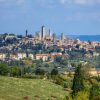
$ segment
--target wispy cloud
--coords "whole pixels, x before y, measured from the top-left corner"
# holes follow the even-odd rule
[[[38,6],[50,8],[54,7],[59,4],[59,0],[0,0],[0,6],[4,6],[2,7],[7,6],[11,6],[12,5],[23,6],[24,4],[28,5],[26,4],[30,2],[33,3],[29,5],[31,5],[34,4],[32,5],[36,4]]]
[[[49,7],[54,6],[59,4],[59,3],[63,5],[71,4],[84,5],[91,5],[100,4],[100,0],[0,0],[0,5],[3,5],[1,4],[6,5],[23,5],[24,3],[29,1],[36,2],[39,4],[45,6],[43,5],[47,6],[51,6]]]
[[[36,2],[43,7],[43,6],[47,8],[52,8],[56,7],[59,3],[59,0],[36,0]],[[34,1],[35,1],[35,0],[34,0]]]
[[[0,0],[0,7],[1,5],[6,6],[17,5],[21,5],[26,1],[24,0]]]
[[[100,0],[60,0],[60,3],[64,5],[67,4],[73,4],[86,5],[91,5],[92,3],[92,5],[100,3]]]
[[[2,19],[3,17],[3,19],[7,16],[12,18],[13,17],[18,16],[18,15],[26,13],[27,9],[26,11],[26,2],[28,1],[24,0],[0,0],[0,15]]]

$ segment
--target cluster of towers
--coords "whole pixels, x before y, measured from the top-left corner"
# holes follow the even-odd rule
[[[54,39],[56,38],[56,34],[55,33],[51,33],[50,29],[48,30],[47,31],[44,25],[43,27],[42,25],[41,30],[38,34],[40,40],[44,40],[46,38],[55,40]],[[61,33],[61,40],[63,41],[65,38],[64,33]]]
[[[38,37],[40,41],[41,39],[42,41],[47,38],[49,39],[53,36],[51,36],[51,32],[50,29],[48,30],[44,27],[46,26],[42,26],[40,31],[38,32],[36,32],[36,37]]]
[[[46,39],[52,39],[54,41],[56,38],[56,34],[55,33],[51,33],[50,29],[47,30],[45,27],[46,26],[42,26],[40,31],[38,32],[36,32],[35,37],[36,37],[40,40],[42,41]],[[61,35],[60,39],[63,41],[65,38],[64,33],[61,33]],[[28,30],[26,30],[26,38],[28,35]]]

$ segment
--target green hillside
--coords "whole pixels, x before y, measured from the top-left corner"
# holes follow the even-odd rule
[[[35,79],[23,79],[19,78],[21,79],[17,78],[5,77],[0,76],[0,100],[61,100],[61,98],[62,98],[66,95],[67,95],[68,92],[64,91],[64,90],[61,86],[54,84],[53,83],[48,81],[49,80]]]

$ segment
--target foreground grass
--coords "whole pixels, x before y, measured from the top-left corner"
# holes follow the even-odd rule
[[[67,96],[67,93],[69,92],[65,91],[64,90],[61,86],[54,84],[53,83],[48,81],[49,80],[35,79],[24,79],[18,78],[4,77],[0,76],[0,100],[61,100],[66,94]]]

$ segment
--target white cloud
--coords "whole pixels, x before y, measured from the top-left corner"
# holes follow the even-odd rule
[[[23,14],[27,12],[28,10],[27,11],[28,7],[27,4],[27,0],[0,0],[0,16],[3,17],[8,15],[12,17],[13,16],[17,16],[19,14]]]
[[[30,6],[32,2],[34,6],[35,3],[35,5],[45,7],[52,8],[56,6],[58,3],[59,5],[59,0],[0,0],[0,6],[4,6],[2,7],[14,5],[21,6],[23,6],[25,4]]]
[[[42,6],[49,8],[52,8],[58,5],[59,4],[59,0],[36,0],[37,3]],[[35,1],[35,0],[34,0],[34,1]]]
[[[61,4],[65,4],[66,2],[66,0],[60,0]]]
[[[60,0],[60,3],[64,5],[67,4],[73,4],[86,5],[91,5],[92,3],[92,5],[100,3],[100,0]]]
[[[39,3],[40,4],[45,5],[46,4],[50,5],[59,4],[60,1],[60,4],[64,5],[69,4],[75,4],[84,5],[88,5],[92,4],[92,5],[100,3],[100,0],[0,0],[0,6],[1,4],[10,5],[14,4],[18,5],[22,5],[24,3],[28,1],[30,1],[34,2],[34,1]]]
[[[72,3],[72,0],[60,0],[60,3],[64,5],[64,4],[68,4]]]
[[[24,0],[0,0],[0,5],[6,6],[5,5],[7,6],[14,5],[21,5],[26,1]]]

